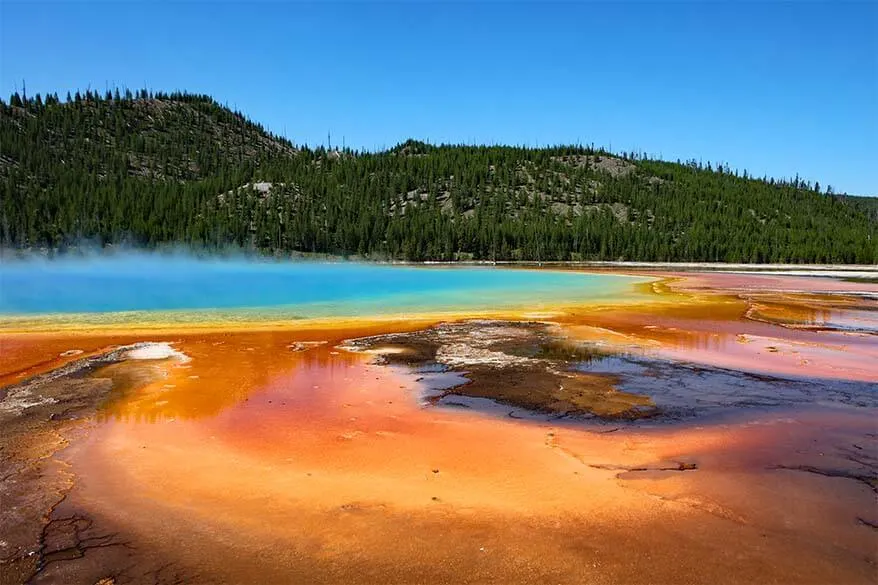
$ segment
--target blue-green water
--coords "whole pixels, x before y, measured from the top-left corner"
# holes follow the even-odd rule
[[[647,280],[625,276],[562,271],[509,269],[486,267],[421,267],[342,263],[304,263],[243,260],[204,260],[174,256],[168,257],[134,254],[89,259],[7,262],[0,266],[0,314],[10,317],[64,314],[140,312],[236,312],[247,309],[299,318],[464,310],[483,310],[579,303],[602,299],[617,299],[631,294],[633,284]]]

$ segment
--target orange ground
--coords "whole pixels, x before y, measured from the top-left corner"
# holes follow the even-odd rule
[[[367,357],[334,349],[335,343],[350,337],[424,327],[423,321],[315,329],[168,331],[110,336],[81,333],[3,334],[0,385],[58,366],[70,348],[87,352],[134,341],[171,341],[191,362],[164,361],[166,377],[118,398],[100,412],[99,423],[61,455],[77,478],[59,513],[77,509],[128,536],[137,546],[127,553],[125,576],[144,583],[160,564],[191,582],[412,583],[875,583],[877,555],[875,493],[861,482],[773,467],[838,463],[838,446],[856,442],[873,455],[878,447],[874,411],[850,409],[757,415],[721,424],[629,429],[602,434],[593,428],[499,419],[469,412],[419,406],[416,375],[367,363]],[[571,337],[724,367],[878,382],[878,347],[874,336],[800,330],[741,319],[751,305],[735,296],[684,292],[684,279],[675,300],[622,310],[579,308],[558,319]],[[36,581],[96,582],[120,562],[117,552],[95,550],[86,564],[60,563],[46,569]],[[289,344],[301,340],[329,342],[303,351],[292,351]],[[802,319],[801,302],[789,297],[789,315]],[[681,463],[697,463],[697,471],[673,471]]]

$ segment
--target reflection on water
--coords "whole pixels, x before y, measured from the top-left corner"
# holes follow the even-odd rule
[[[752,305],[747,314],[747,318],[773,323],[792,328],[829,330],[859,332],[878,334],[878,300],[868,297],[815,295],[762,295],[753,295]]]
[[[878,346],[875,335],[875,326],[878,321],[878,302],[873,299],[834,295],[762,294],[735,296],[717,296],[706,302],[667,304],[624,311],[592,311],[566,317],[563,322],[570,337],[575,340],[592,343],[613,350],[760,374],[768,374],[799,378],[845,378],[867,382],[878,382]]]
[[[662,413],[661,419],[677,420],[700,416],[734,412],[744,408],[764,408],[810,404],[843,405],[867,408],[878,408],[878,394],[874,383],[830,379],[756,375],[738,371],[696,365],[678,361],[627,355],[619,355],[577,364],[576,369],[584,372],[613,375],[618,379],[617,387],[621,390],[650,397]]]
[[[829,402],[875,407],[874,366],[878,351],[871,337],[820,331],[781,329],[767,318],[771,310],[783,311],[787,323],[791,315],[812,323],[824,318],[838,322],[875,314],[844,298],[832,312],[812,309],[813,298],[772,303],[762,300],[748,304],[739,300],[724,300],[711,311],[701,305],[662,307],[650,313],[634,311],[587,311],[563,320],[556,339],[508,345],[503,351],[540,360],[559,360],[576,365],[576,371],[605,376],[618,391],[650,397],[664,414],[673,419],[736,407]],[[185,364],[168,359],[159,378],[137,388],[124,387],[102,411],[100,420],[152,422],[215,416],[232,407],[256,400],[270,389],[282,391],[273,407],[316,411],[329,405],[319,388],[330,376],[358,376],[371,355],[350,353],[336,347],[349,332],[311,332],[308,338],[281,331],[189,335],[177,340],[174,347],[193,359]],[[460,372],[431,371],[423,364],[407,381],[413,405],[438,402],[462,407],[467,400],[442,396],[448,389],[469,382]],[[92,375],[114,377],[127,365],[106,367]],[[344,394],[344,384],[334,380],[335,390]],[[743,318],[759,309],[760,320]],[[849,376],[852,382],[834,381]]]
[[[164,364],[164,376],[142,387],[121,392],[116,398],[101,410],[100,419],[106,421],[154,422],[215,416],[225,409],[248,400],[261,389],[278,383],[293,385],[299,388],[309,388],[309,380],[352,366],[363,359],[359,356],[322,347],[305,351],[291,349],[288,335],[269,333],[259,335],[217,336],[182,341],[176,346],[192,360],[186,364],[168,360]],[[96,376],[112,376],[115,365],[95,373]]]
[[[666,293],[662,303],[613,309],[581,305],[558,316],[557,340],[543,339],[516,347],[505,343],[492,349],[539,360],[560,360],[579,363],[579,371],[603,375],[612,387],[612,376],[623,376],[624,382],[615,386],[618,391],[653,397],[664,410],[682,412],[686,401],[720,404],[734,393],[741,397],[741,403],[770,404],[773,393],[779,402],[799,403],[830,395],[829,401],[870,404],[868,397],[858,402],[861,387],[836,388],[818,382],[813,393],[796,385],[796,381],[846,379],[867,384],[877,382],[878,345],[873,334],[878,315],[878,301],[854,296],[765,293],[704,298]],[[412,331],[423,328],[417,323],[374,323],[363,330],[231,331],[186,332],[153,340],[174,342],[174,347],[192,359],[186,363],[169,360],[160,365],[158,378],[140,386],[128,382],[132,365],[116,364],[90,374],[120,380],[117,395],[102,409],[101,420],[151,422],[212,417],[252,399],[267,388],[292,388],[306,403],[313,398],[314,380],[366,364],[369,355],[356,355],[335,347],[345,339],[389,330]],[[5,339],[0,375],[13,382],[42,368],[51,369],[67,361],[120,344],[146,340],[142,337],[77,336],[57,337],[48,334],[42,337],[12,336]],[[406,383],[419,392],[420,401],[438,398],[447,387],[463,384],[460,374],[420,373]],[[554,277],[555,273],[508,271],[517,275]],[[787,379],[784,383],[747,378],[744,374]],[[699,366],[743,373],[731,377]],[[290,395],[289,405],[303,402]],[[521,377],[522,391],[530,383]],[[560,273],[565,277],[581,276],[574,273]]]

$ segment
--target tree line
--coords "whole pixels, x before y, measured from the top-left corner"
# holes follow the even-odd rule
[[[751,177],[722,165],[660,161],[638,153],[613,154],[588,145],[535,148],[508,146],[434,145],[411,140],[383,152],[297,147],[204,95],[121,90],[100,93],[89,90],[64,97],[15,95],[0,104],[0,242],[4,247],[62,251],[85,240],[102,246],[123,243],[147,248],[174,243],[212,251],[232,245],[265,254],[284,255],[296,252],[414,260],[606,260],[837,263],[878,263],[878,231],[874,208],[802,181]]]

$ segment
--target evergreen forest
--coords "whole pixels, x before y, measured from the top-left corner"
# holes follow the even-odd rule
[[[608,260],[878,264],[878,199],[836,194],[831,187],[799,180],[750,176],[723,164],[660,160],[635,152],[612,153],[587,145],[545,147],[436,145],[410,140],[382,152],[296,145],[205,95],[122,90],[88,91],[64,96],[14,94],[0,106],[0,243],[6,249],[60,252],[83,245],[128,245],[150,249],[173,244],[208,251],[233,247],[273,256],[316,254],[374,259],[435,260]]]

